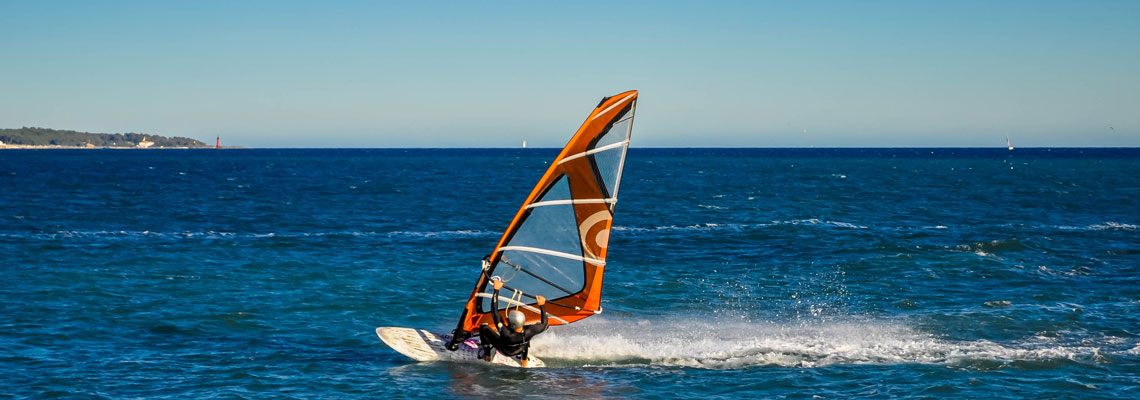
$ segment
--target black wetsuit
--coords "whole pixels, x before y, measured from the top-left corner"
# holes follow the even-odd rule
[[[541,323],[525,326],[522,332],[515,332],[503,323],[501,314],[498,305],[498,297],[499,291],[495,290],[492,296],[493,319],[498,329],[497,333],[488,326],[484,325],[480,327],[480,342],[484,354],[491,354],[492,349],[497,349],[507,356],[516,357],[521,360],[527,358],[530,339],[546,330],[548,326],[548,318],[544,305],[540,307]]]

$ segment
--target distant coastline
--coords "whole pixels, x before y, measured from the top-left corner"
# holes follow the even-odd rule
[[[94,133],[33,127],[23,127],[16,129],[0,129],[0,149],[159,149],[215,148],[199,140],[182,137],[167,137],[146,133]]]

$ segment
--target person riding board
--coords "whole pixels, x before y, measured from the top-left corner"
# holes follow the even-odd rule
[[[541,320],[538,324],[525,325],[526,319],[525,315],[519,310],[513,310],[508,313],[506,326],[504,326],[498,304],[499,292],[503,285],[502,281],[494,278],[493,282],[492,307],[492,315],[497,329],[493,329],[485,323],[480,326],[481,359],[489,362],[493,360],[496,349],[505,355],[519,359],[522,366],[527,367],[529,346],[531,338],[545,331],[549,325],[548,318],[545,308],[545,297],[536,295],[536,305],[540,307]]]

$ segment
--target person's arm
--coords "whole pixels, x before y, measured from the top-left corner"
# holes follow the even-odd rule
[[[548,315],[545,309],[545,298],[542,296],[536,296],[536,305],[538,305],[540,309],[541,319],[540,323],[528,326],[526,328],[528,338],[543,332],[548,328]]]
[[[500,315],[499,308],[498,297],[499,299],[499,292],[503,285],[502,281],[497,279],[493,281],[492,306],[492,310],[493,320],[495,324],[497,329],[501,329],[504,324],[502,320],[502,316]]]
[[[542,325],[544,330],[548,325],[548,315],[545,309],[545,305],[546,301],[543,296],[537,296],[536,302],[540,309],[541,316],[541,320],[540,324]]]

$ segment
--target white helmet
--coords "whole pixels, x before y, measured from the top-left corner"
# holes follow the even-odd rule
[[[509,329],[515,330],[519,329],[523,327],[526,321],[525,314],[518,310],[513,310],[508,313],[508,317],[507,317]]]

